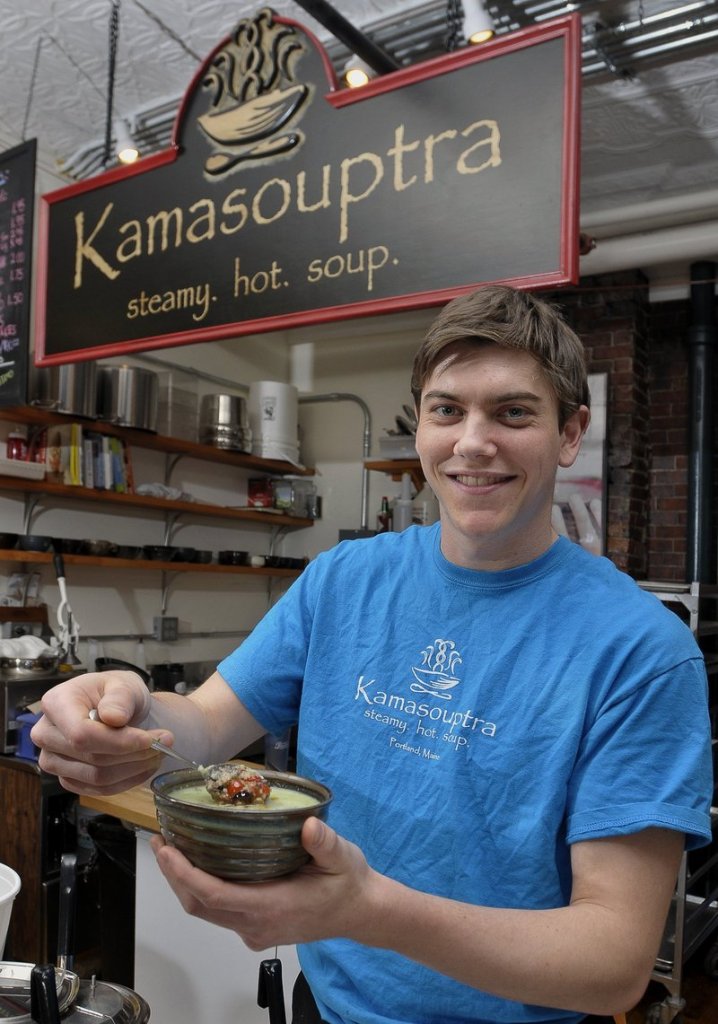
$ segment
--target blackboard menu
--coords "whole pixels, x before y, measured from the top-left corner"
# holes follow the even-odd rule
[[[29,355],[29,335],[32,240],[32,224],[34,205],[36,150],[36,140],[30,140],[0,155],[0,406],[12,406],[26,403]]]

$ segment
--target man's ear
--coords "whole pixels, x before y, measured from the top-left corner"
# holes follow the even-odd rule
[[[582,440],[590,422],[590,411],[587,406],[583,405],[565,421],[561,434],[561,444],[559,458],[559,467],[568,468],[573,464],[579,452]]]

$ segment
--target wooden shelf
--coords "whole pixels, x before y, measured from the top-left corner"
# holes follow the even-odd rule
[[[223,565],[215,563],[203,563],[168,561],[149,559],[131,559],[109,556],[62,554],[64,566],[71,565],[119,569],[154,570],[169,572],[213,573],[294,578],[301,574],[302,569],[296,569]],[[4,550],[0,549],[0,562],[13,562],[39,564],[53,564],[53,555],[52,551],[44,552],[25,551],[12,549]]]
[[[404,473],[410,473],[415,490],[420,490],[424,483],[424,476],[420,461],[416,459],[396,459],[394,460],[375,460],[365,461],[365,467],[369,470],[378,471],[390,475],[393,480],[400,481]]]
[[[99,433],[120,438],[130,446],[157,451],[167,454],[190,457],[205,461],[225,464],[269,474],[314,476],[314,468],[299,468],[285,461],[264,459],[247,453],[223,449],[132,428],[124,428],[98,420],[57,413],[31,406],[0,408],[0,420],[37,428],[79,422],[88,429]]]
[[[45,479],[37,480],[0,474],[0,491],[42,496],[53,499],[109,507],[117,510],[158,512],[164,515],[186,514],[194,519],[209,518],[235,522],[260,524],[266,528],[279,527],[298,529],[313,526],[315,520],[269,510],[227,507],[200,502],[173,500],[153,496],[68,485]],[[134,429],[117,427],[105,422],[68,416],[29,406],[0,409],[0,419],[38,429],[50,425],[81,422],[94,431],[122,439],[128,446],[154,450],[168,455],[192,457],[205,462],[220,463],[259,473],[278,475],[313,475],[314,469],[298,469],[287,462],[259,458],[247,453],[226,450]],[[297,578],[302,569],[222,565],[215,563],[205,563],[133,559],[105,556],[62,554],[65,566],[86,566],[106,569],[243,576]],[[32,564],[53,564],[53,551],[0,550],[0,562]]]
[[[59,498],[112,505],[122,508],[142,509],[155,511],[185,513],[198,517],[210,517],[261,523],[266,526],[283,526],[298,528],[313,526],[314,520],[310,519],[250,509],[240,509],[195,502],[177,501],[145,495],[119,493],[112,491],[60,484],[44,480],[35,481],[20,477],[0,475],[0,490],[43,494]]]

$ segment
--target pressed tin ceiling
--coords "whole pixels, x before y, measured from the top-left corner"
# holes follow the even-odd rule
[[[486,0],[499,34],[574,11],[581,14],[583,57],[581,219],[610,219],[609,210],[661,204],[690,208],[686,216],[694,222],[718,217],[718,0]],[[9,148],[26,138],[37,138],[42,170],[60,185],[102,172],[109,76],[111,0],[0,0],[0,148]],[[166,147],[177,107],[202,59],[244,18],[255,14],[264,4],[215,0],[121,0],[114,81],[114,114],[132,123],[144,154]],[[447,6],[443,0],[421,3],[410,0],[333,0],[332,8],[382,47],[402,67],[446,50]],[[294,0],[277,0],[269,7],[309,28],[325,46],[337,70],[345,61],[349,51]],[[529,82],[525,102],[532,102]]]

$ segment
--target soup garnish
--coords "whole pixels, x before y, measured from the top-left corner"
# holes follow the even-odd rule
[[[211,766],[204,771],[206,789],[216,803],[252,805],[266,803],[270,793],[270,785],[263,775],[245,765],[239,764],[226,763]]]

